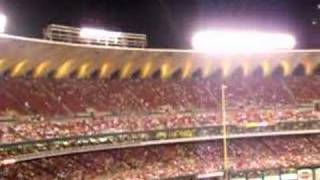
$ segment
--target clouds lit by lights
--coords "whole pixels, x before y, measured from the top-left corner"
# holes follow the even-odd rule
[[[296,40],[292,35],[279,33],[270,33],[254,31],[219,31],[209,30],[207,31],[202,31],[195,34],[192,39],[192,45],[194,49],[211,54],[222,53],[251,53],[271,51],[277,49],[292,49],[296,44]]]

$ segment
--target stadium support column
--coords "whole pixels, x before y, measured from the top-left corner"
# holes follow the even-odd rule
[[[225,180],[228,180],[229,178],[229,170],[228,157],[227,136],[226,119],[226,104],[225,91],[227,88],[228,87],[224,84],[222,84],[221,89],[221,105],[223,126],[223,148],[224,162],[224,166],[225,176],[224,174]]]

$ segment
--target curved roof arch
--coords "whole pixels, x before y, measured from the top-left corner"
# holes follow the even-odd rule
[[[181,69],[183,78],[187,78],[200,69],[203,75],[207,76],[218,70],[222,71],[224,76],[227,76],[240,66],[247,75],[258,67],[262,67],[265,75],[270,74],[276,67],[281,66],[284,70],[284,75],[289,75],[293,72],[294,68],[301,64],[305,67],[307,74],[312,74],[313,70],[320,64],[320,50],[280,50],[267,53],[253,54],[220,54],[210,55],[192,50],[158,49],[127,48],[111,47],[66,43],[20,37],[2,34],[0,37],[0,73],[9,71],[11,76],[22,76],[29,72],[34,72],[33,77],[40,77],[45,76],[50,72],[56,72],[54,77],[59,78],[68,77],[73,71],[78,73],[77,78],[87,78],[90,74],[96,71],[102,72],[99,77],[104,78],[108,77],[115,72],[120,71],[120,78],[130,78],[134,72],[141,71],[141,78],[147,78],[156,72],[160,70],[162,78],[170,78],[177,70]]]

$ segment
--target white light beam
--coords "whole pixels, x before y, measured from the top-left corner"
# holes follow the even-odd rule
[[[122,34],[120,32],[108,31],[102,29],[88,28],[81,28],[80,33],[80,37],[84,38],[95,39],[99,40],[100,39],[105,39],[114,37],[118,37]]]
[[[5,31],[6,26],[7,22],[7,17],[5,15],[1,14],[0,15],[0,33],[4,33]]]

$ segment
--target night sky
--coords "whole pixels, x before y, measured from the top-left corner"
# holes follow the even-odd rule
[[[210,27],[214,28],[241,29],[288,32],[296,36],[298,43],[298,48],[320,48],[320,9],[316,8],[320,1],[310,0],[0,0],[0,11],[7,15],[9,23],[7,29],[8,34],[24,36],[42,38],[42,28],[51,23],[75,26],[79,27],[86,26],[102,27],[106,29],[140,33],[146,33],[148,36],[149,47],[158,48],[191,48],[190,40],[193,32]]]

